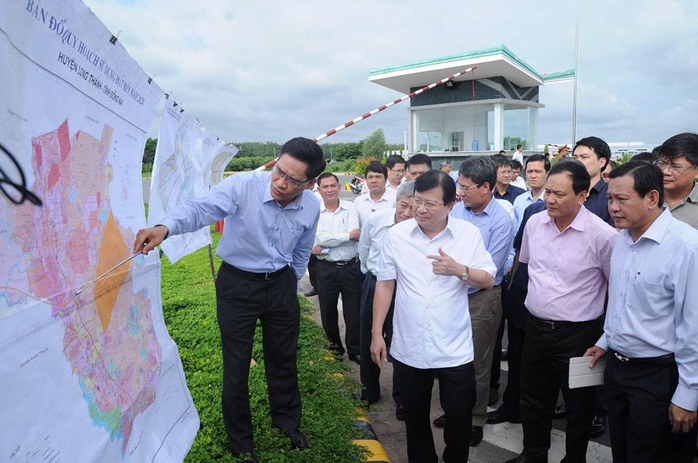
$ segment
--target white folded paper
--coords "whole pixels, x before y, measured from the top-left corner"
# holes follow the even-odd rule
[[[585,357],[580,357],[570,358],[569,375],[569,388],[572,389],[600,385],[604,384],[604,372],[606,364],[606,358],[602,358],[595,364],[593,368],[589,368],[589,363],[592,357],[590,355]]]

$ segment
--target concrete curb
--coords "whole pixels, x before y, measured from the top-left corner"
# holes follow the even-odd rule
[[[354,445],[364,447],[367,451],[367,457],[366,462],[381,463],[391,463],[386,452],[363,409],[359,408],[359,415],[355,420],[357,427],[362,431],[362,437],[358,439],[353,440]],[[336,361],[331,351],[327,351],[323,359]],[[340,373],[334,373],[337,379],[344,379],[344,375]],[[352,393],[351,398],[357,399]]]
[[[357,417],[356,423],[364,434],[363,439],[357,439],[353,441],[354,445],[362,446],[367,449],[367,459],[364,461],[379,463],[391,463],[384,449],[368,419],[365,415]]]

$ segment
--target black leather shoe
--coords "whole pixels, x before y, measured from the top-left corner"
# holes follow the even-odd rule
[[[524,453],[523,453],[515,458],[506,461],[505,463],[547,463],[547,457],[543,458],[531,457]]]
[[[284,435],[290,439],[292,449],[304,450],[308,448],[309,446],[305,437],[301,431],[297,430],[284,430]]]
[[[489,390],[488,405],[491,406],[495,405],[499,398],[499,394],[496,388],[489,387],[491,388]]]
[[[313,287],[310,291],[304,293],[304,296],[307,297],[312,297],[317,295],[317,292],[316,288]]]
[[[599,437],[603,435],[605,431],[605,417],[599,416],[595,416],[592,422],[591,428],[591,432],[590,437],[595,438]]]
[[[348,356],[349,360],[353,361],[358,364],[360,365],[361,363],[361,358],[360,354],[348,354]]]
[[[395,415],[397,420],[402,421],[406,420],[405,419],[404,413],[404,409],[403,405],[397,405],[396,408]]]
[[[234,457],[239,458],[243,458],[242,460],[238,460],[242,463],[259,463],[259,461],[255,454],[252,452],[245,452],[247,453],[237,454],[233,453]]]
[[[442,415],[433,420],[433,425],[438,428],[444,428],[446,423],[446,416],[447,415],[443,414]]]
[[[567,413],[567,408],[565,403],[563,403],[555,408],[553,416],[554,419],[559,419],[566,418],[568,411]]]
[[[491,412],[487,412],[487,417],[486,424],[497,424],[505,422],[517,423],[521,423],[521,416],[511,414],[508,409],[504,406],[500,406],[499,408]]]
[[[482,442],[483,438],[483,427],[481,426],[472,426],[471,433],[470,443],[470,447],[475,447]]]

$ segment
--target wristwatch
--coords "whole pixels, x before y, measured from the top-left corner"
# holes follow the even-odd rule
[[[467,266],[465,266],[466,271],[458,278],[463,281],[467,281],[467,280],[469,277],[469,270]]]

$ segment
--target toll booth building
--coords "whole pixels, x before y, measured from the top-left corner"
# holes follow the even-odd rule
[[[510,153],[520,142],[529,153],[537,147],[538,111],[545,106],[539,102],[539,87],[547,82],[572,79],[574,70],[549,74],[540,74],[504,46],[492,48],[379,69],[370,72],[369,81],[408,94],[433,83],[472,67],[476,69],[451,81],[411,98],[408,113],[408,128],[405,142],[408,154],[426,153],[435,158],[445,158],[456,162],[469,154],[489,154],[504,149]]]

